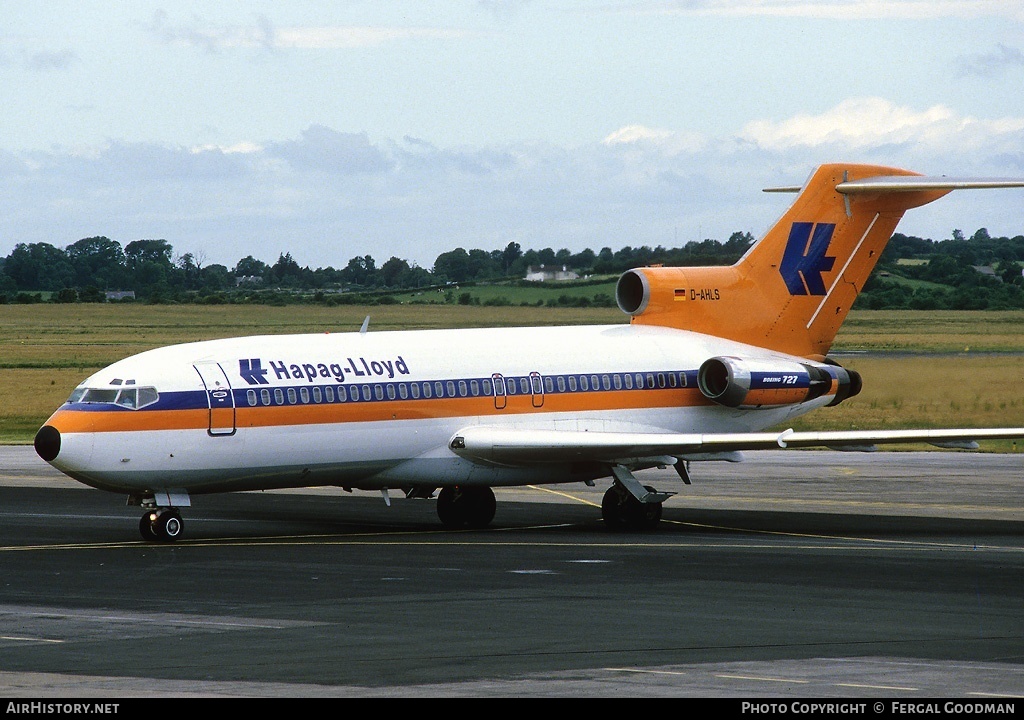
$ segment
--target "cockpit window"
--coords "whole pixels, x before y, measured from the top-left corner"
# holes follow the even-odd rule
[[[127,386],[120,388],[92,388],[82,387],[76,388],[68,399],[68,403],[80,403],[113,404],[130,409],[138,409],[156,403],[160,397],[155,387],[147,386]]]
[[[115,389],[107,389],[91,388],[86,390],[85,394],[81,401],[87,403],[115,403],[119,391]]]

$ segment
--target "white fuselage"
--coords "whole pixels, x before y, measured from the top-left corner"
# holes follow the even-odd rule
[[[428,487],[456,484],[507,485],[585,480],[606,475],[607,469],[583,463],[512,467],[468,461],[449,450],[451,437],[469,425],[597,432],[753,432],[826,404],[830,397],[770,408],[727,408],[709,401],[696,386],[696,371],[708,357],[735,355],[785,361],[794,358],[714,337],[667,328],[638,325],[613,325],[260,336],[191,343],[152,350],[117,362],[90,377],[47,423],[59,431],[59,452],[50,463],[73,478],[102,489],[132,493],[176,489],[193,493],[324,485],[366,489]],[[141,388],[123,401],[125,388]]]

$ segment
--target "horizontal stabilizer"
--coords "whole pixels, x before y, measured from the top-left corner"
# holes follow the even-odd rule
[[[836,191],[845,195],[897,192],[932,191],[948,191],[964,189],[992,189],[1024,187],[1024,179],[1016,178],[968,178],[892,175],[890,176],[879,176],[841,182],[835,186]],[[796,193],[802,190],[803,186],[781,186],[764,188],[762,192],[777,193]]]
[[[841,193],[848,194],[891,192],[934,191],[968,189],[988,189],[1024,187],[1024,179],[1000,178],[979,179],[918,176],[883,176],[843,182],[836,185],[836,190]]]

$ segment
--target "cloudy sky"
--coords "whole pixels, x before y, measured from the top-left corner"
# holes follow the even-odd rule
[[[43,4],[0,0],[0,257],[19,243],[47,242],[62,248],[86,236],[105,235],[123,244],[157,237],[209,264],[233,265],[248,254],[271,264],[286,251],[301,265],[343,267],[352,256],[371,254],[379,265],[394,255],[429,269],[438,254],[458,247],[494,250],[516,241],[525,249],[674,245],[748,230],[758,237],[780,214],[793,196],[761,193],[763,186],[800,184],[818,163],[841,160],[896,165],[928,174],[1024,177],[1024,4],[1017,0],[446,0],[241,2],[49,0]],[[938,240],[986,226],[993,235],[1024,235],[1024,195],[1018,190],[963,191],[907,214],[899,231]]]

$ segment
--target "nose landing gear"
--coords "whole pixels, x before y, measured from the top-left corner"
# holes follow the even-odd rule
[[[142,517],[139,526],[142,537],[147,541],[172,542],[180,538],[184,529],[183,521],[179,512],[176,508],[158,508],[147,511]]]

